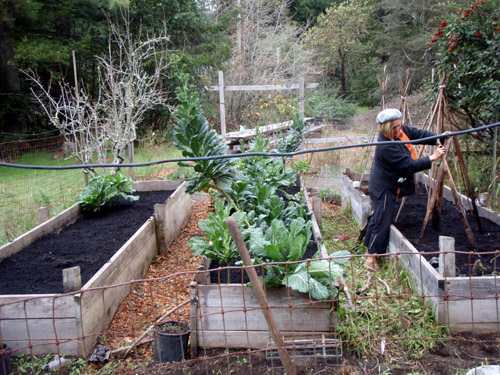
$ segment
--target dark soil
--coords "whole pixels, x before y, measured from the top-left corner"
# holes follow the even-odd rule
[[[89,280],[154,213],[154,204],[165,202],[174,191],[160,191],[156,192],[139,192],[140,200],[133,202],[118,199],[113,206],[105,207],[100,214],[79,219],[73,224],[66,227],[58,234],[48,234],[16,254],[9,257],[0,262],[0,294],[30,294],[63,293],[62,270],[69,267],[80,266],[81,272],[82,286]]]
[[[230,283],[246,283],[250,282],[249,278],[247,274],[244,269],[240,266],[236,266],[235,262],[241,261],[241,259],[239,258],[231,262],[229,266],[220,264],[219,260],[212,260],[210,264],[210,282],[214,284],[220,284],[228,283],[228,268],[229,270],[229,277]],[[316,242],[312,238],[306,249],[303,259],[310,259],[318,250]],[[262,267],[255,267],[256,271],[259,276],[263,275],[262,274]]]
[[[443,206],[438,229],[434,228],[437,224],[432,222],[432,214],[422,239],[420,235],[427,207],[427,191],[423,185],[418,186],[419,195],[409,196],[395,225],[404,235],[420,252],[433,253],[425,256],[427,260],[438,256],[439,248],[439,236],[455,237],[456,265],[461,276],[469,275],[476,276],[489,274],[498,269],[500,265],[496,265],[494,252],[500,249],[500,226],[485,218],[480,219],[483,234],[479,234],[477,220],[468,211],[467,218],[478,247],[476,252],[468,238],[460,215],[454,203],[443,199]],[[437,267],[436,262],[430,263]]]

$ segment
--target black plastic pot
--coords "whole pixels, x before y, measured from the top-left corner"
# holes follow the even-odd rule
[[[7,345],[2,343],[0,345],[2,353],[0,355],[0,375],[5,375],[9,374],[12,370],[10,360],[10,356],[7,352],[6,354],[5,351],[10,351],[10,349]]]
[[[184,360],[186,357],[190,332],[190,328],[186,323],[175,321],[169,321],[156,327],[154,335],[154,360],[162,362],[178,362]],[[171,331],[179,331],[179,333],[173,332]]]

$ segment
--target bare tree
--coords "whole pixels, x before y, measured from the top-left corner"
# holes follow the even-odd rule
[[[123,162],[127,145],[136,139],[136,127],[142,120],[147,111],[159,105],[166,105],[167,95],[161,89],[160,85],[163,74],[168,65],[167,45],[170,40],[165,33],[142,40],[140,31],[137,37],[133,36],[130,29],[130,20],[123,14],[123,32],[115,23],[109,22],[110,29],[107,55],[97,57],[99,90],[96,98],[91,98],[84,89],[73,88],[63,82],[59,82],[60,92],[58,98],[52,95],[49,88],[45,89],[35,75],[27,73],[37,89],[31,90],[48,116],[51,123],[62,132],[65,138],[72,146],[72,154],[83,164],[88,164],[93,162],[102,163],[106,161],[106,152],[111,151],[114,163],[119,164]]]
[[[241,14],[238,29],[234,36],[234,53],[226,68],[225,83],[236,85],[298,83],[298,75],[307,75],[315,72],[311,52],[303,48],[300,35],[305,31],[294,24],[287,14],[287,0],[240,0]],[[238,121],[241,113],[252,101],[256,101],[261,93],[257,92],[247,93],[234,93],[227,96],[226,105],[228,113]]]
[[[115,24],[110,24],[110,32],[107,55],[103,57],[97,57],[99,77],[99,84],[101,92],[101,103],[103,110],[102,126],[106,129],[107,138],[111,143],[111,149],[115,163],[122,163],[127,145],[136,139],[136,127],[142,120],[147,111],[159,105],[166,105],[166,95],[161,89],[160,85],[164,70],[168,65],[166,48],[169,38],[165,35],[150,37],[143,41],[132,36],[127,19],[123,34]],[[150,67],[149,72],[144,68],[146,62]]]
[[[84,90],[79,91],[63,82],[59,82],[60,95],[56,97],[51,94],[51,84],[48,88],[44,88],[37,76],[33,74],[25,73],[34,82],[36,87],[31,89],[33,94],[39,102],[47,115],[50,123],[56,127],[64,137],[66,144],[70,145],[70,149],[73,156],[80,162],[85,165],[95,162],[100,163],[106,163],[106,135],[105,130],[101,125],[101,119],[99,115],[101,109],[100,96],[96,100],[92,102],[90,97],[86,94]]]

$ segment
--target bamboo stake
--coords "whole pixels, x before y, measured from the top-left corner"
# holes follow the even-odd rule
[[[292,360],[286,348],[278,326],[270,309],[262,287],[261,282],[255,270],[252,266],[251,260],[236,220],[232,217],[228,217],[226,221],[227,226],[232,238],[238,249],[240,256],[243,261],[245,266],[247,266],[246,271],[255,290],[257,298],[261,307],[274,342],[277,346],[278,352],[285,369],[287,375],[295,375],[296,371]]]

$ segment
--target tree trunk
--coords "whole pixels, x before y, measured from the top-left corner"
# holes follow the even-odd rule
[[[13,38],[9,36],[7,32],[9,28],[8,22],[2,21],[4,22],[0,22],[0,75],[2,78],[0,81],[0,93],[20,93],[20,82],[17,68],[8,64],[14,57]]]

